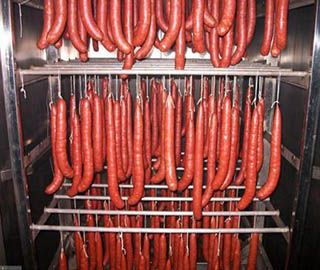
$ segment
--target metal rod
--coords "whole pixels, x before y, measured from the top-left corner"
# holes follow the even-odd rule
[[[213,229],[207,228],[182,228],[178,229],[172,228],[139,228],[117,227],[97,227],[75,226],[69,226],[47,225],[39,225],[33,224],[29,227],[33,230],[56,231],[61,231],[78,232],[78,231],[85,232],[108,232],[139,233],[195,233],[199,234],[208,233],[266,233],[282,233],[290,231],[288,227],[278,228],[229,228],[217,228]]]
[[[127,215],[134,216],[138,215],[149,216],[193,216],[193,211],[151,211],[129,210],[101,210],[79,209],[70,209],[48,208],[44,208],[44,213],[67,214],[82,214],[105,215]],[[277,210],[273,211],[212,211],[208,212],[204,211],[202,212],[204,216],[279,216],[280,212]]]
[[[105,200],[109,201],[111,200],[110,196],[99,196],[83,195],[79,195],[72,197],[71,197],[67,195],[59,195],[57,194],[53,196],[55,199],[72,200],[88,200],[86,199],[95,200],[101,200],[105,201]],[[193,197],[144,197],[140,200],[143,201],[147,201],[145,202],[152,201],[165,201],[172,202],[170,201],[177,202],[189,202],[193,201]],[[212,202],[235,202],[240,201],[240,197],[236,198],[232,197],[213,197],[209,200]],[[122,196],[122,200],[128,200],[128,196]],[[253,201],[259,201],[259,199],[255,198],[254,197]]]

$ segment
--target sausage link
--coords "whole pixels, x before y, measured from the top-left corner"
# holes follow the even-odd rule
[[[45,193],[48,194],[52,194],[56,192],[59,189],[63,182],[64,178],[62,173],[60,169],[59,169],[57,157],[56,150],[57,132],[56,134],[57,128],[57,113],[56,106],[54,103],[51,107],[50,114],[50,124],[51,144],[53,165],[53,167],[54,172],[53,173],[53,178],[51,184],[46,188]]]
[[[202,53],[205,51],[204,34],[203,24],[204,20],[204,11],[205,7],[204,0],[195,0],[194,2],[193,0],[192,12],[193,32],[193,40],[194,50],[197,52]]]
[[[86,250],[86,246],[87,245],[83,244],[81,250],[81,258],[80,269],[83,270],[88,270],[89,268],[89,258]]]
[[[47,35],[51,28],[53,24],[54,20],[54,1],[52,0],[44,0],[43,3],[43,26],[41,35],[37,43],[37,47],[42,50],[48,47]]]
[[[268,55],[270,51],[272,38],[273,37],[274,19],[274,0],[266,0],[265,3],[265,17],[264,32],[262,44],[260,50],[260,54],[264,56],[266,56]]]
[[[183,100],[182,99],[182,95],[179,93],[177,97],[175,113],[175,162],[176,166],[179,166],[181,162],[181,138],[182,118],[182,104]]]
[[[223,3],[223,9],[221,18],[218,25],[217,26],[217,31],[220,36],[225,36],[230,30],[234,22],[235,13],[236,9],[236,0],[224,0]]]
[[[54,20],[49,32],[48,31],[47,38],[47,42],[52,45],[56,43],[61,37],[65,29],[67,22],[68,13],[67,0],[58,0],[54,1]]]
[[[202,253],[205,260],[206,261],[208,262],[209,258],[209,234],[203,234],[202,237]],[[210,227],[210,217],[208,216],[204,216],[202,222],[202,228],[206,229]],[[204,211],[208,211],[210,210],[208,206],[207,205],[204,209]]]
[[[181,4],[181,0],[171,0],[171,6],[170,19],[168,25],[168,29],[164,36],[159,45],[159,49],[163,52],[168,51],[172,46],[176,40],[177,36],[178,36],[181,24],[181,17],[182,13]]]
[[[109,234],[109,238],[110,256],[110,269],[112,270],[116,269],[116,247],[117,239],[116,233],[111,233]],[[110,219],[109,224],[110,227],[114,227],[114,225],[112,219]]]
[[[136,28],[134,32],[133,45],[136,46],[141,46],[144,42],[147,37],[150,26],[151,18],[151,0],[142,0],[140,1],[139,2],[139,19]]]
[[[96,232],[95,235],[96,254],[96,269],[99,270],[103,270],[103,246],[101,236],[99,232]]]
[[[165,172],[166,176],[165,177],[167,185],[169,190],[174,191],[177,189],[177,180],[175,164],[175,159],[174,152],[175,154],[174,143],[174,114],[175,112],[174,107],[174,103],[171,94],[169,94],[166,101],[166,106],[164,118],[165,124],[165,129],[164,133],[165,141],[164,147],[165,151]]]
[[[247,36],[247,44],[248,46],[251,42],[253,38],[255,30],[256,20],[256,1],[254,0],[248,0],[248,7],[247,24],[247,31],[248,29]]]
[[[244,210],[249,205],[254,197],[256,189],[257,171],[257,153],[258,135],[258,131],[259,117],[257,108],[255,108],[253,112],[251,121],[250,126],[250,133],[248,143],[246,171],[245,191],[241,199],[238,204],[238,210]]]
[[[68,268],[68,261],[64,251],[64,248],[61,248],[60,253],[58,265],[59,265],[58,268],[60,270],[67,270]]]
[[[219,47],[219,37],[216,26],[210,29],[210,37],[209,35],[210,41],[210,45],[209,50],[211,62],[214,67],[218,67],[220,66]],[[209,0],[212,1],[212,6],[211,13],[213,17],[217,20],[219,17],[219,0]]]
[[[154,157],[156,149],[158,145],[158,131],[159,127],[158,126],[157,107],[158,106],[157,101],[157,93],[156,84],[154,80],[152,80],[151,85],[152,90],[151,95],[151,118],[152,136],[152,143],[151,141],[152,147],[152,154]]]
[[[92,270],[96,268],[96,250],[95,233],[93,232],[88,232],[86,235],[86,236],[88,240],[88,248],[89,262],[90,270]],[[94,227],[95,225],[94,219],[92,215],[88,214],[86,217],[86,225],[89,227]]]
[[[193,200],[192,202],[194,217],[197,221],[202,218],[202,193],[203,171],[203,156],[204,134],[204,120],[203,107],[203,103],[201,102],[197,113],[195,137],[194,158],[194,166],[193,189]]]
[[[258,103],[257,108],[258,108],[259,120],[258,142],[257,151],[257,172],[259,172],[262,167],[263,163],[264,153],[264,139],[263,135],[264,131],[264,107],[265,107],[263,98],[261,98]]]
[[[224,234],[223,243],[223,269],[228,270],[232,269],[231,268],[230,262],[231,258],[231,250],[232,234],[228,233],[226,234]],[[225,222],[225,229],[232,228],[232,220],[231,218],[227,218]]]
[[[92,131],[92,141],[94,156],[93,154],[95,172],[101,172],[103,169],[103,141],[102,134],[103,118],[102,116],[103,114],[100,97],[96,94],[93,99],[93,112],[92,116],[93,120]]]
[[[219,145],[220,150],[219,165],[217,173],[214,180],[211,184],[211,188],[214,190],[218,190],[221,186],[227,175],[228,171],[230,157],[231,143],[231,106],[231,101],[229,96],[226,96],[223,102],[222,112],[221,119],[221,133]]]
[[[108,191],[110,195],[112,201],[116,207],[120,209],[124,207],[124,202],[120,196],[118,185],[117,172],[116,152],[115,139],[115,129],[113,113],[113,101],[111,97],[108,96],[106,106],[106,116],[107,136],[106,135],[107,143],[106,142],[107,149],[107,160],[108,168],[107,172],[108,178]]]
[[[121,1],[114,0],[110,0],[110,10],[109,15],[112,33],[113,37],[114,37],[114,41],[117,46],[123,53],[127,54],[131,52],[132,48],[132,47],[128,42],[125,37],[123,33],[122,26],[121,17]]]
[[[81,141],[83,157],[83,173],[82,180],[79,184],[78,189],[79,192],[83,192],[87,190],[91,184],[93,180],[94,170],[93,158],[92,137],[92,118],[90,106],[90,103],[88,99],[83,99],[80,101],[81,123]]]
[[[251,235],[249,251],[248,257],[247,268],[248,270],[252,270],[256,269],[256,265],[258,249],[259,239],[259,234],[255,233],[252,233]]]
[[[139,266],[140,256],[139,256],[141,253],[141,233],[134,233],[134,260],[135,268],[137,269]],[[142,226],[142,216],[137,216],[136,219],[136,226],[137,228],[141,228]]]
[[[81,235],[79,232],[75,232],[74,235],[75,246],[76,260],[77,264],[77,268],[80,269],[81,261],[81,254],[82,250],[83,242]]]
[[[271,141],[269,166],[268,177],[265,183],[257,193],[257,197],[261,200],[264,200],[272,194],[276,188],[279,181],[280,174],[281,170],[281,127],[282,129],[281,113],[280,109],[278,105],[276,105],[273,120]]]
[[[168,21],[167,23],[165,16],[164,18],[163,7],[163,0],[155,0],[155,8],[156,16],[157,26],[164,32],[166,32],[168,29]]]
[[[223,45],[222,58],[220,62],[220,67],[229,67],[231,63],[232,58],[233,42],[233,38],[234,34],[233,31],[233,27],[232,25],[230,29],[227,33],[223,38]]]
[[[191,235],[190,233],[190,270],[196,270],[197,268],[197,243],[196,234],[192,233]],[[193,220],[193,229],[195,226],[195,220]]]
[[[235,243],[234,258],[232,268],[232,270],[240,270],[241,264],[241,246],[240,241],[238,237],[236,237]]]
[[[127,133],[128,153],[128,166],[126,174],[126,178],[130,177],[132,175],[132,171],[133,151],[133,142],[132,119],[132,103],[131,96],[130,92],[128,88],[128,84],[126,81],[126,85],[127,91],[126,96],[127,116]]]
[[[277,38],[276,40],[277,42],[277,47],[281,50],[286,48],[287,42],[287,35],[288,13],[289,1],[287,0],[278,0],[277,9],[275,29],[276,34]]]
[[[91,0],[79,0],[79,6],[81,18],[84,25],[87,31],[92,38],[96,40],[101,41],[103,38],[103,34],[102,32],[97,25],[94,19],[93,14],[92,8],[92,4]]]
[[[142,253],[145,259],[145,270],[150,270],[150,245],[149,238],[147,234],[145,234],[144,237],[143,245],[143,249]]]
[[[139,270],[145,270],[145,266],[146,262],[144,256],[141,254],[139,257],[139,264],[137,268]]]
[[[143,152],[143,118],[142,114],[141,101],[136,99],[134,118],[134,125],[133,148],[133,191],[131,195],[128,200],[128,205],[136,205],[141,199],[143,195],[144,189],[144,175]]]
[[[247,0],[237,0],[237,12],[236,17],[237,33],[236,31],[237,37],[237,48],[232,57],[231,61],[231,65],[235,65],[239,63],[244,55],[247,47]]]
[[[116,252],[116,262],[115,269],[117,270],[121,270],[121,268],[122,264],[121,266],[122,253],[123,255],[122,251],[121,240],[120,235],[117,235],[116,238],[116,244],[115,248]]]
[[[185,13],[186,12],[182,12],[181,17],[181,24],[178,36],[176,41],[175,56],[175,68],[179,70],[183,70],[185,65],[185,59],[186,43],[186,39],[185,20]],[[185,0],[181,0],[181,9],[184,11],[185,9]]]
[[[150,184],[151,174],[152,161],[151,160],[152,156],[151,135],[151,130],[150,111],[150,102],[149,97],[147,97],[144,103],[144,137],[145,155],[146,163],[147,167],[145,171],[145,182],[146,184]],[[147,262],[147,257],[146,260]]]
[[[161,270],[165,270],[166,265],[167,249],[166,236],[165,234],[161,234],[160,239],[159,257],[159,262],[158,269]]]
[[[111,264],[110,249],[111,249],[109,245],[109,239],[110,233],[104,233],[104,249],[103,264],[104,268],[108,263]],[[110,225],[110,218],[108,215],[104,215],[103,218],[103,224],[105,228],[108,228]],[[108,208],[107,203],[104,203],[104,209],[107,210],[108,210]]]
[[[123,14],[123,21],[124,35],[128,43],[131,45],[133,44],[134,33],[133,30],[133,0],[126,0],[124,1]],[[125,55],[123,69],[131,69],[134,63],[134,54],[133,49],[131,52]],[[119,76],[122,78],[127,78],[127,75],[123,74]]]

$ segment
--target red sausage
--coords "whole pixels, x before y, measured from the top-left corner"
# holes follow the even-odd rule
[[[122,167],[124,172],[126,173],[128,168],[128,150],[127,131],[128,128],[127,123],[127,113],[126,98],[123,96],[122,96],[120,101],[121,121],[121,149]]]
[[[262,44],[260,50],[261,55],[266,56],[269,54],[271,46],[272,36],[273,38],[274,20],[274,0],[266,0],[265,3],[265,17],[264,32]]]
[[[58,269],[61,270],[67,270],[68,268],[68,262],[63,248],[61,248],[60,253],[59,260],[58,265],[59,263]]]
[[[233,179],[234,174],[236,167],[238,156],[239,133],[240,132],[239,115],[240,117],[239,107],[237,102],[236,100],[232,109],[231,132],[230,160],[229,162],[228,171],[224,181],[220,188],[220,190],[224,190],[229,186]]]
[[[181,0],[171,0],[171,6],[170,19],[168,25],[168,29],[159,45],[159,49],[163,52],[168,51],[172,46],[176,40],[177,36],[178,36],[181,24],[181,16],[182,12],[181,5]]]
[[[176,166],[179,166],[181,162],[181,140],[182,116],[182,102],[183,102],[181,94],[179,93],[177,97],[175,113],[175,162]]]
[[[171,270],[172,268],[171,264],[171,260],[169,258],[166,263],[166,267],[165,270]]]
[[[124,244],[126,251],[127,265],[127,269],[130,270],[133,268],[133,253],[132,238],[132,234],[128,233],[124,233]],[[131,224],[130,219],[127,215],[125,216],[124,217],[124,226],[126,227],[130,227]]]
[[[141,101],[137,100],[135,105],[134,122],[133,150],[133,191],[131,195],[128,200],[128,205],[136,205],[141,199],[143,195],[144,189],[144,175],[143,152],[143,119],[141,105]]]
[[[195,137],[194,160],[194,166],[193,189],[193,200],[192,202],[194,217],[197,221],[202,218],[202,193],[203,171],[203,156],[204,134],[204,120],[203,107],[203,103],[201,102],[197,113]]]
[[[103,262],[103,266],[105,266],[109,263],[111,262],[110,253],[109,240],[110,242],[109,237],[110,233],[104,233],[104,251]],[[104,227],[109,227],[110,223],[110,217],[106,215],[104,215],[103,218]],[[105,210],[108,210],[108,207],[106,203],[104,205]]]
[[[94,172],[93,155],[92,140],[92,118],[90,106],[90,103],[88,99],[83,99],[80,101],[81,121],[81,141],[83,157],[83,175],[82,180],[79,184],[78,189],[79,192],[83,192],[87,190],[91,184],[93,180]]]
[[[258,131],[259,117],[257,108],[255,108],[253,112],[251,121],[250,126],[250,133],[248,141],[247,160],[246,168],[246,172],[245,191],[241,199],[238,204],[238,210],[244,210],[249,205],[254,197],[256,189],[257,171],[257,153],[258,135]]]
[[[96,254],[96,269],[99,270],[103,270],[103,248],[101,236],[99,232],[96,232],[95,235]]]
[[[117,239],[116,233],[111,233],[109,234],[109,238],[110,256],[110,269],[114,270],[115,268],[116,270],[116,247]],[[109,225],[110,223],[110,227],[114,227],[114,225],[111,219],[110,218]]]
[[[223,45],[222,58],[220,63],[220,67],[225,67],[225,68],[230,66],[232,58],[233,42],[233,25],[223,38]]]
[[[127,88],[126,100],[127,112],[127,133],[128,153],[128,166],[126,174],[126,178],[130,177],[132,175],[132,171],[133,151],[133,143],[132,139],[133,135],[132,130],[132,104],[131,95],[129,89]],[[126,86],[127,87],[128,87],[127,83]]]
[[[227,174],[229,165],[231,145],[231,101],[229,96],[226,96],[223,102],[222,108],[221,123],[221,130],[220,143],[218,147],[220,148],[219,155],[219,165],[217,173],[214,180],[211,184],[211,188],[214,190],[218,190],[221,186]]]
[[[139,2],[139,19],[136,28],[134,32],[133,45],[136,46],[141,46],[144,42],[147,37],[150,25],[151,19],[151,0],[142,0],[140,1]]]
[[[117,235],[116,238],[116,244],[115,248],[116,252],[116,258],[115,262],[116,260],[115,269],[117,270],[121,270],[121,265],[122,267],[121,263],[122,253],[123,255],[122,251],[120,235]]]
[[[258,103],[257,108],[258,108],[259,120],[258,142],[257,153],[257,172],[259,172],[263,164],[264,152],[264,139],[263,135],[264,131],[264,102],[263,98],[261,98]]]
[[[82,159],[81,138],[80,123],[78,115],[75,111],[72,122],[73,128],[73,142],[71,148],[72,146],[73,157],[72,168],[73,166],[74,176],[72,181],[72,185],[70,188],[67,192],[68,196],[73,197],[71,196],[75,196],[78,192],[78,186],[81,181],[82,175]]]
[[[238,237],[236,237],[235,244],[234,258],[233,263],[232,270],[240,270],[241,264],[241,248],[240,241]]]
[[[165,157],[165,172],[166,176],[165,177],[167,185],[169,190],[174,191],[177,189],[177,180],[175,164],[175,159],[174,155],[175,151],[174,146],[174,111],[175,113],[174,107],[174,103],[171,94],[169,94],[166,101],[166,105],[164,118],[165,124],[165,129],[164,134],[165,140],[164,148],[165,154],[164,159]]]
[[[114,38],[114,41],[117,46],[123,53],[127,54],[131,52],[132,48],[124,36],[122,28],[121,17],[121,1],[114,0],[110,0],[110,10],[109,15],[111,26],[112,34]]]
[[[270,151],[270,155],[269,168],[268,177],[265,183],[257,193],[257,197],[261,200],[264,200],[272,194],[276,188],[279,180],[281,169],[281,129],[282,125],[280,108],[277,104],[276,106],[273,119],[272,130],[271,142]]]
[[[68,33],[70,37],[70,40],[75,48],[81,53],[83,53],[87,52],[87,47],[85,43],[81,40],[78,29],[78,20],[77,15],[78,17],[77,8],[78,10],[77,0],[69,0],[68,3],[68,20],[67,24],[68,28]]]
[[[132,45],[134,36],[133,29],[133,1],[131,0],[126,0],[125,2],[124,0],[123,20],[124,35],[129,44]],[[132,50],[131,52],[125,55],[123,69],[131,69],[134,63],[134,53]],[[120,77],[125,78],[128,76],[126,75],[120,75]]]
[[[228,233],[226,234],[224,234],[223,241],[223,269],[226,270],[230,270],[231,268],[230,264],[231,256],[231,250],[232,234]],[[227,219],[225,222],[225,228],[232,228],[232,220],[231,218],[227,218]]]
[[[151,85],[152,90],[151,95],[151,120],[152,134],[151,145],[152,143],[151,149],[152,147],[152,155],[154,155],[157,147],[158,145],[158,131],[159,127],[158,126],[157,107],[158,106],[157,101],[157,93],[156,84],[154,80],[152,80]]]
[[[227,34],[230,30],[234,22],[235,13],[236,9],[236,0],[224,0],[223,3],[223,7],[222,16],[217,27],[217,31],[220,36],[223,36]]]
[[[88,50],[88,41],[87,32],[84,26],[81,18],[80,9],[80,3],[78,0],[78,17],[77,15],[78,21],[78,27],[79,35],[83,43],[86,45],[86,46]],[[79,53],[79,55],[80,61],[84,62],[88,61],[88,53],[86,52],[84,53]]]
[[[102,136],[103,116],[102,118],[103,113],[101,103],[100,97],[98,95],[94,95],[93,102],[93,112],[92,117],[93,121],[92,130],[92,141],[94,156],[93,154],[94,162],[94,166],[95,172],[101,172],[103,169],[103,140]]]
[[[257,255],[258,251],[259,238],[259,234],[255,233],[252,233],[251,235],[249,251],[248,257],[247,268],[249,270],[255,270],[256,268]]]
[[[175,68],[179,70],[183,70],[185,65],[185,59],[186,43],[186,39],[185,20],[185,12],[182,12],[181,17],[181,24],[178,36],[176,41],[175,56]],[[181,9],[184,10],[185,10],[185,1],[187,0],[181,0]]]
[[[61,37],[65,29],[67,21],[68,13],[67,0],[56,0],[54,5],[54,20],[50,30],[47,35],[47,42],[52,45],[56,43]]]
[[[108,96],[106,106],[106,117],[107,137],[106,135],[107,143],[106,145],[107,149],[107,160],[108,168],[107,172],[108,178],[108,191],[110,195],[112,201],[116,207],[120,209],[124,207],[124,201],[121,199],[118,186],[117,171],[116,153],[115,138],[115,130],[113,112],[113,101],[111,97]]]
[[[79,7],[82,21],[87,31],[92,38],[96,40],[101,41],[103,38],[103,34],[102,32],[97,25],[95,21],[93,16],[92,5],[91,0],[79,0]]]
[[[255,30],[256,20],[256,1],[254,0],[248,0],[248,8],[247,25],[248,29],[247,36],[247,44],[248,46],[251,42],[252,41]]]
[[[37,43],[37,47],[42,50],[48,47],[47,35],[51,28],[54,21],[54,1],[52,0],[44,0],[43,3],[43,26],[41,35]]]
[[[197,268],[197,243],[196,234],[192,233],[191,235],[190,233],[190,270],[196,270]],[[193,220],[193,229],[195,226],[195,220]]]
[[[89,265],[91,270],[95,269],[96,267],[96,248],[95,237],[95,233],[93,232],[89,232],[85,234],[88,240]],[[95,225],[94,219],[93,216],[88,214],[86,217],[86,225],[89,227],[94,227]]]
[[[122,160],[121,141],[121,113],[120,102],[119,100],[115,100],[113,103],[114,116],[115,134],[116,151],[117,167],[117,171],[118,181],[122,182],[122,181],[126,180],[125,173],[123,170]]]
[[[145,270],[145,265],[146,263],[145,259],[143,255],[140,255],[139,260],[138,270]]]
[[[146,162],[147,167],[145,173],[145,180],[146,184],[150,184],[151,172],[152,163],[151,160],[152,156],[151,141],[151,130],[150,111],[150,102],[149,97],[147,97],[144,103],[145,103],[144,108],[144,138],[145,156]]]
[[[205,5],[204,0],[196,0],[194,1],[193,2],[192,12],[193,24],[193,40],[194,50],[197,52],[202,53],[205,51],[204,34],[203,24],[204,20],[204,13]]]
[[[275,31],[276,35],[277,47],[281,50],[286,48],[287,42],[287,31],[288,17],[288,13],[289,1],[287,0],[278,0],[277,7],[276,19],[275,24]]]
[[[61,98],[59,98],[56,105],[57,112],[56,121],[56,143],[55,150],[58,164],[59,168],[64,176],[71,178],[73,177],[73,171],[70,165],[69,165],[67,153],[67,123],[66,116],[67,110],[65,101]]]
[[[155,0],[155,6],[156,18],[157,26],[164,32],[166,32],[168,29],[168,24],[165,17],[164,18],[163,7],[163,0]]]
[[[159,257],[159,261],[158,268],[160,270],[165,270],[166,265],[167,249],[166,236],[165,234],[161,234],[160,239]]]
[[[79,232],[75,232],[74,234],[75,248],[76,258],[77,264],[77,266],[80,270],[81,260],[81,256],[83,244],[83,241],[80,233]]]
[[[149,238],[147,234],[144,235],[143,249],[142,253],[145,259],[146,266],[145,269],[148,270],[150,269],[150,245]]]
[[[237,0],[237,13],[236,17],[237,33],[237,48],[232,57],[231,61],[231,65],[235,65],[239,63],[244,55],[246,50],[247,44],[247,0]]]
[[[102,33],[102,38],[101,42],[102,44],[108,51],[113,52],[116,48],[116,47],[109,37],[108,35],[107,28],[109,12],[108,11],[108,1],[102,0],[97,0],[97,16],[96,14],[97,25],[101,31]]]
[[[186,98],[186,140],[185,146],[184,167],[184,171],[183,175],[181,179],[178,183],[178,190],[181,191],[185,190],[192,181],[194,174],[194,150],[195,142],[194,115],[194,103],[193,96],[189,94]]]
[[[54,176],[52,181],[50,185],[46,187],[45,193],[48,194],[52,194],[54,193],[59,189],[63,182],[64,178],[62,173],[59,168],[57,159],[56,148],[57,135],[56,132],[57,124],[57,120],[56,122],[57,116],[56,105],[54,104],[51,106],[50,117],[51,144],[52,152],[53,167],[54,173],[53,171]]]
[[[210,45],[209,49],[211,62],[214,67],[218,67],[220,66],[219,47],[219,38],[216,26],[210,29],[210,37],[209,35],[210,41]],[[212,2],[212,9],[211,11],[212,17],[213,15],[216,20],[219,18],[219,0],[211,0]]]

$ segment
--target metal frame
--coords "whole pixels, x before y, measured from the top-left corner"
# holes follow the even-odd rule
[[[11,0],[0,1],[0,32],[2,37],[1,50],[1,59],[3,83],[2,87],[3,87],[7,125],[12,175],[16,209],[17,213],[18,226],[21,246],[21,250],[23,257],[24,269],[36,269],[36,264],[34,248],[32,240],[32,235],[29,226],[31,223],[31,217],[29,203],[28,188],[26,176],[24,168],[24,160],[22,130],[21,119],[19,107],[19,98],[16,91],[15,70],[13,50],[12,21]]]

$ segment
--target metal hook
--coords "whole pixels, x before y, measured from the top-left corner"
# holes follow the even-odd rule
[[[279,101],[280,91],[281,77],[281,73],[280,72],[277,79],[277,83],[276,96],[276,100],[272,103],[271,110],[276,104],[280,104]]]
[[[62,98],[61,91],[61,76],[62,75],[58,74],[58,97],[61,98]]]
[[[87,95],[87,74],[85,74],[85,80],[84,84],[85,84],[84,91],[84,95],[87,99],[88,96]]]

